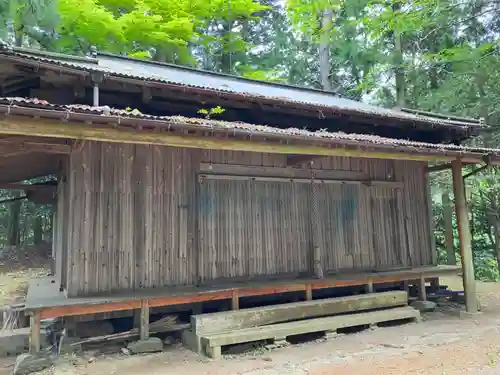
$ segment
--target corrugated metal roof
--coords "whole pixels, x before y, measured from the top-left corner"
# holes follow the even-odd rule
[[[341,114],[383,118],[409,123],[429,124],[431,127],[440,126],[466,129],[481,127],[479,121],[437,117],[408,113],[400,110],[388,109],[343,98],[337,95],[322,91],[266,82],[252,80],[239,77],[203,71],[169,64],[159,63],[104,54],[98,55],[97,59],[55,54],[16,48],[5,50],[0,48],[0,55],[9,56],[30,61],[36,61],[51,65],[92,72],[101,72],[111,77],[120,77],[178,85],[212,91],[216,93],[231,93],[245,98],[245,100],[258,101],[268,100],[291,106],[305,106],[319,110],[332,110]]]
[[[293,128],[284,129],[263,125],[258,125],[239,122],[231,122],[198,118],[191,118],[179,116],[154,116],[140,113],[136,110],[130,111],[111,108],[107,106],[97,107],[82,105],[62,105],[52,104],[44,100],[20,98],[0,98],[0,112],[6,112],[13,113],[13,108],[28,108],[44,110],[35,114],[40,117],[55,117],[47,115],[47,109],[51,112],[60,112],[62,117],[70,118],[70,113],[78,113],[99,115],[103,123],[114,123],[121,122],[125,119],[134,119],[138,121],[138,125],[143,120],[152,120],[161,122],[166,126],[176,126],[181,128],[185,126],[202,130],[224,131],[231,132],[235,131],[265,136],[278,136],[284,138],[297,138],[304,140],[327,142],[331,144],[341,144],[347,141],[350,145],[366,147],[381,145],[391,146],[395,148],[399,147],[412,148],[416,150],[430,150],[444,153],[448,151],[456,152],[500,155],[500,149],[494,149],[446,144],[436,144],[399,139],[387,138],[374,135],[356,134],[340,132],[317,131],[313,132],[305,129]]]

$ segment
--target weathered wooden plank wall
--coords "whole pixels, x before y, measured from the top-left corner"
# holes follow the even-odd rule
[[[281,155],[241,152],[179,149],[157,146],[114,144],[87,142],[81,151],[71,156],[66,193],[58,198],[64,200],[71,214],[61,230],[68,232],[67,246],[68,295],[72,296],[103,292],[175,285],[190,285],[228,279],[308,273],[312,268],[312,237],[310,209],[311,184],[292,182],[281,179],[274,181],[205,178],[198,173],[203,164],[203,174],[219,173],[224,165],[254,166],[256,175],[262,174],[279,176],[286,172],[286,157]],[[318,193],[320,246],[323,253],[322,264],[325,271],[394,267],[402,265],[427,265],[432,263],[424,169],[424,163],[358,158],[331,157],[316,160],[311,168],[318,178],[331,175],[334,171],[361,179],[403,182],[403,188],[385,187],[370,187],[359,184],[318,184]],[[293,169],[301,177],[310,175],[310,171],[306,169]],[[241,175],[248,175],[251,171],[241,168]]]
[[[310,222],[308,212],[308,199],[309,193],[307,185],[278,182],[215,180],[208,180],[200,183],[198,220],[199,226],[199,245],[201,260],[200,278],[204,281],[227,278],[306,273],[309,269],[308,249],[310,248]]]
[[[71,156],[69,179],[71,216],[68,225],[69,235],[68,272],[68,295],[74,295],[158,287],[166,285],[182,285],[195,283],[196,272],[193,239],[194,228],[188,219],[194,217],[194,202],[195,176],[192,172],[191,154],[189,150],[163,147],[109,144],[87,141],[82,151]]]

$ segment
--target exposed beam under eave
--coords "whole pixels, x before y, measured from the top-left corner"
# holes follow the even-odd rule
[[[377,149],[374,145],[366,146],[358,145],[350,147],[338,147],[332,148],[307,144],[288,144],[231,138],[224,138],[193,136],[157,131],[140,131],[133,129],[123,129],[114,127],[110,124],[105,126],[87,123],[71,122],[65,122],[49,119],[33,118],[22,116],[8,116],[0,119],[0,134],[24,135],[59,138],[80,139],[119,143],[148,144],[187,148],[210,149],[257,152],[293,155],[307,155],[357,157],[383,159],[423,161],[436,161],[449,162],[458,158],[467,163],[481,163],[484,155],[471,153],[466,154],[451,151],[447,153],[427,151],[415,152],[415,148],[393,147],[394,151],[387,151],[383,149]],[[141,120],[137,120],[138,126]],[[102,122],[106,119],[102,117]]]
[[[27,154],[33,151],[21,150],[22,149],[10,150],[0,149],[0,159],[4,158],[8,158],[18,156]]]
[[[44,190],[53,191],[57,190],[57,185],[45,184],[37,184],[15,183],[4,183],[0,182],[0,189],[22,190],[28,190],[32,191],[37,190]]]
[[[289,155],[286,162],[288,167],[289,166],[296,166],[305,163],[313,162],[316,159],[321,158],[324,156],[312,155]]]
[[[69,145],[57,143],[38,142],[30,141],[26,141],[22,139],[10,138],[0,138],[0,146],[6,146],[9,150],[9,152],[15,152],[19,153],[28,152],[37,152],[53,154],[71,154],[71,146]]]
[[[450,163],[442,163],[444,164],[440,164],[429,166],[426,168],[426,172],[428,173],[441,171],[452,168],[452,164]]]

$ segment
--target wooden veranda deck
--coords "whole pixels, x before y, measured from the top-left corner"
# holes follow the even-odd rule
[[[178,287],[155,289],[146,289],[139,291],[98,296],[67,298],[64,293],[59,291],[59,287],[55,279],[50,277],[34,280],[30,283],[25,307],[27,313],[31,315],[32,341],[32,351],[38,351],[40,347],[40,320],[46,318],[64,317],[118,311],[141,309],[141,315],[149,315],[149,308],[231,299],[233,309],[239,309],[239,297],[260,296],[291,292],[305,292],[305,300],[312,300],[312,290],[342,287],[361,286],[366,285],[368,292],[373,291],[373,285],[408,281],[411,284],[424,285],[426,280],[461,273],[461,268],[457,266],[430,266],[426,267],[399,269],[377,272],[331,275],[321,279],[285,279],[276,281],[244,283],[233,283],[229,285],[215,285],[200,287]],[[141,325],[142,336],[147,337],[149,333],[147,323]]]

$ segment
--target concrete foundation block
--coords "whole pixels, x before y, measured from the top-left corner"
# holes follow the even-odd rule
[[[220,359],[222,355],[221,352],[221,348],[220,346],[214,347],[205,346],[205,352],[207,356],[213,359]]]
[[[15,375],[25,375],[34,372],[41,371],[51,366],[54,362],[54,357],[44,353],[39,353],[37,354],[22,354],[17,357],[16,362],[13,373]]]
[[[413,301],[411,304],[412,307],[422,312],[431,312],[436,310],[437,305],[435,302],[429,301],[424,301],[416,300],[418,301]]]
[[[24,353],[29,349],[29,345],[30,327],[11,330],[0,331],[0,357],[12,356]],[[50,345],[50,338],[48,332],[45,330],[41,330],[41,344],[42,348]]]
[[[144,340],[140,340],[129,343],[127,347],[133,354],[144,353],[151,353],[158,352],[163,350],[163,343],[161,339],[156,337],[152,337]]]
[[[184,330],[182,333],[182,342],[185,347],[199,354],[202,354],[202,346],[201,339],[196,333],[191,330]]]

